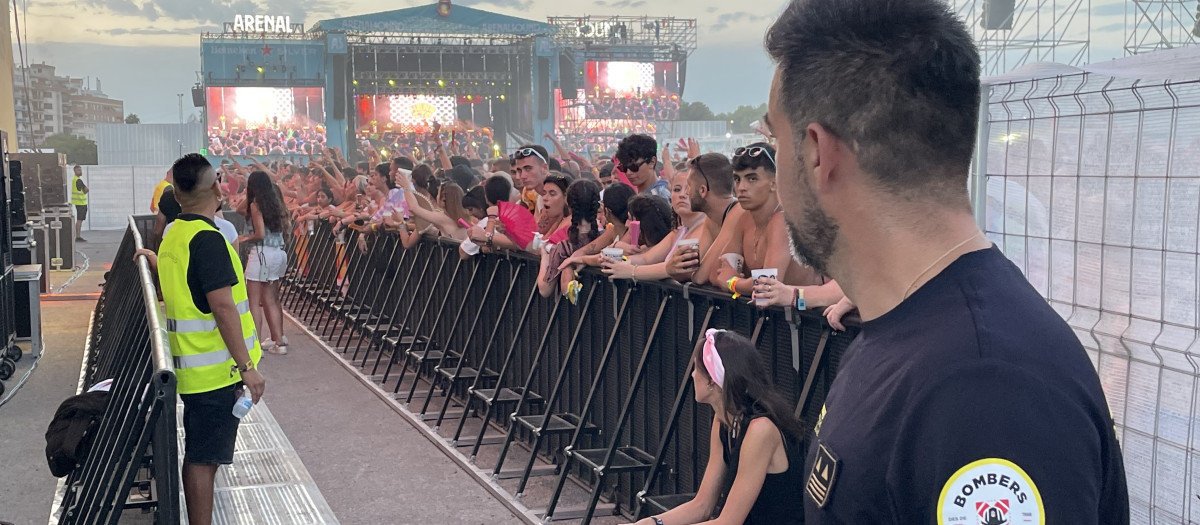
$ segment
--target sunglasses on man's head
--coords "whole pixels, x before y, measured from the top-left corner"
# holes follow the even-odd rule
[[[548,163],[547,159],[534,148],[524,148],[516,151],[513,156],[513,160],[518,160],[526,158],[531,156],[535,156],[542,160],[543,163]]]
[[[767,149],[761,146],[751,146],[749,147],[741,147],[734,151],[734,157],[735,159],[739,157],[748,156],[752,158],[757,158],[764,155],[771,163],[773,167],[776,167],[776,161]]]

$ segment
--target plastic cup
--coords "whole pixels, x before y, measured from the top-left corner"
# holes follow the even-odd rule
[[[774,268],[766,268],[768,269],[753,270],[750,272],[755,283],[757,284],[759,278],[764,277],[768,277],[773,279],[777,279],[778,273],[778,269]],[[766,301],[761,299],[755,299],[756,305],[762,306],[766,304]]]
[[[623,249],[617,248],[605,248],[601,250],[604,257],[615,261],[620,260],[623,256]]]
[[[678,249],[681,250],[694,248],[698,249],[699,243],[699,239],[691,238],[693,239],[684,239],[680,240],[677,244]]]
[[[743,270],[744,258],[742,255],[735,253],[724,253],[720,258],[729,264],[736,274],[741,275]]]

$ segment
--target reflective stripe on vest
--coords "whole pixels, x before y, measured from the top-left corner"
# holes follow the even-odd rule
[[[209,332],[217,329],[217,324],[215,320],[180,320],[167,318],[167,331],[179,333]],[[250,305],[248,301],[242,301],[236,304],[239,315],[250,313]]]
[[[78,182],[82,179],[77,176],[73,176],[71,184],[71,201],[73,205],[88,205],[88,194],[78,189]]]
[[[195,303],[187,277],[191,254],[191,240],[203,231],[220,232],[208,221],[197,217],[184,215],[176,219],[171,230],[164,235],[159,252],[159,277],[166,309],[165,322],[177,379],[177,390],[181,395],[208,392],[234,384],[241,380],[240,375],[230,369],[246,363],[237,363],[226,345],[213,315],[201,309]],[[262,354],[250,308],[242,265],[236,253],[228,243],[222,243],[234,269],[237,281],[230,289],[239,314],[240,339],[244,340],[251,360],[257,364]],[[220,257],[219,253],[196,255],[199,257]]]
[[[234,358],[226,347],[220,350],[201,354],[195,354],[183,356],[173,356],[173,364],[177,371],[181,369],[194,368],[217,365],[222,364]],[[258,339],[254,335],[245,340],[246,348],[253,348]]]

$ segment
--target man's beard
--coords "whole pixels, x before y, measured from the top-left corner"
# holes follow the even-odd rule
[[[821,208],[809,185],[806,174],[801,173],[800,183],[803,187],[803,200],[802,207],[803,223],[795,224],[790,220],[786,220],[789,234],[791,253],[797,261],[814,269],[822,275],[829,276],[828,264],[833,252],[839,228]]]
[[[705,198],[701,197],[698,191],[694,191],[689,197],[689,203],[690,207],[693,212],[703,212],[706,204]]]

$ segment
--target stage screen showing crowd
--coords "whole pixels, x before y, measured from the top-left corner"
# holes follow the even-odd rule
[[[209,150],[210,155],[302,155],[319,154],[324,148],[326,139],[325,124],[324,90],[320,88],[210,87],[206,89]]]
[[[589,61],[584,64],[585,82],[574,99],[564,99],[561,92],[556,91],[558,106],[556,129],[558,136],[573,149],[593,153],[611,153],[621,138],[632,133],[656,134],[657,122],[678,120],[680,104],[680,83],[678,62],[635,62]]]
[[[465,155],[468,148],[474,149],[482,157],[491,156],[493,143],[489,103],[483,97],[467,96],[386,95],[360,95],[355,98],[357,113],[357,137],[360,148],[372,147],[383,153],[411,155],[420,157],[427,151],[431,143],[430,133],[436,130],[440,141]]]

